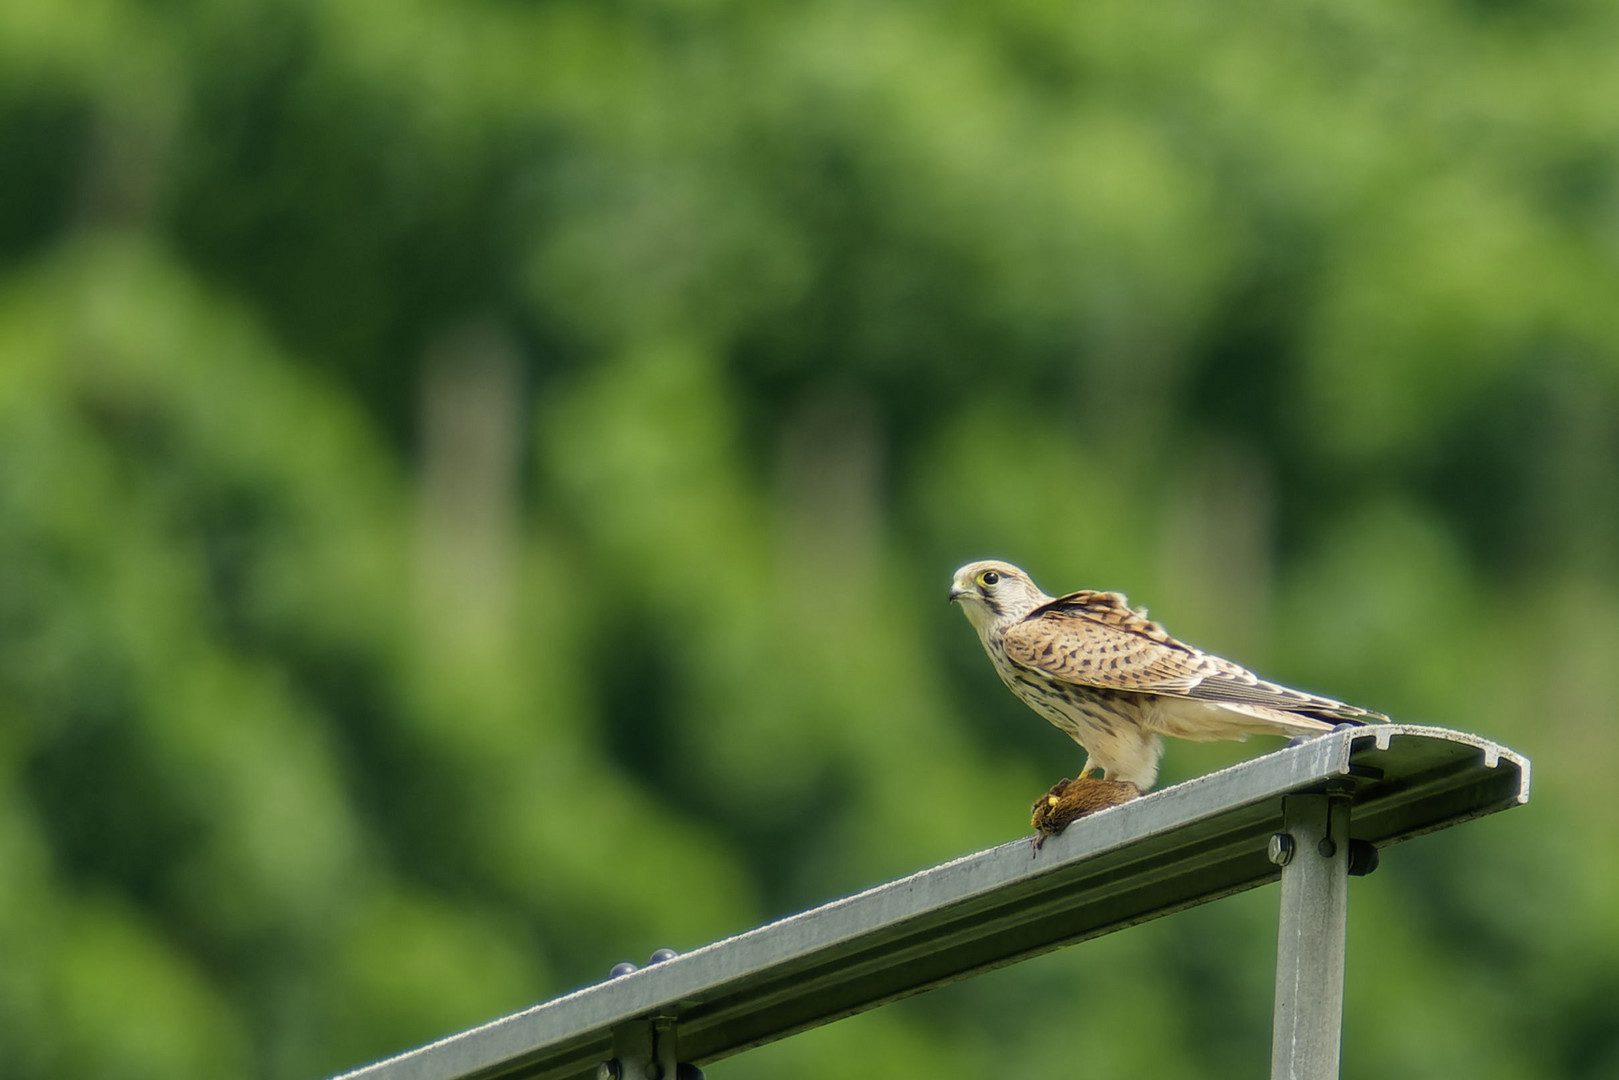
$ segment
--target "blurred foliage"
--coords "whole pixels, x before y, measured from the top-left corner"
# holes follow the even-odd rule
[[[1021,562],[1049,589],[1123,588],[1181,635],[1287,681],[1417,720],[1476,730],[1533,756],[1538,788],[1531,808],[1403,847],[1353,890],[1346,1077],[1599,1078],[1619,1072],[1611,1005],[1619,985],[1619,728],[1619,136],[1619,8],[1592,0],[1256,5],[769,3],[742,0],[8,3],[0,7],[0,1003],[9,1078],[317,1078],[567,991],[663,944],[683,949],[1025,831],[1028,799],[1079,762],[1078,751],[1003,692],[943,589],[956,564],[991,554]],[[724,1077],[1107,1074],[1250,1077],[1267,1050],[1275,893],[1265,889],[862,1016],[711,1067]],[[1265,748],[1174,745],[1166,783]]]

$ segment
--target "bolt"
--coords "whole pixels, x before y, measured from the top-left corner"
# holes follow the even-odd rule
[[[1334,841],[1329,838],[1323,838],[1318,845],[1318,852],[1322,858],[1332,859],[1336,853],[1337,847]]]
[[[1292,836],[1286,833],[1273,834],[1270,839],[1267,852],[1269,861],[1278,866],[1286,866],[1292,859],[1295,848],[1295,842]]]
[[[675,950],[666,947],[658,949],[652,953],[649,959],[649,965],[663,962],[667,960],[675,958],[678,954]]]
[[[598,1065],[596,1075],[598,1080],[621,1080],[622,1068],[617,1058],[603,1061]]]
[[[1349,846],[1348,867],[1348,874],[1352,876],[1365,876],[1371,873],[1378,867],[1380,859],[1379,850],[1369,842],[1361,839],[1352,839]]]
[[[629,962],[621,962],[613,967],[610,971],[608,978],[616,978],[633,973],[640,969],[634,964]]]

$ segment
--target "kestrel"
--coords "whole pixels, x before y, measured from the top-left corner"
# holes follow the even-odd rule
[[[1118,592],[1079,591],[1055,598],[1043,593],[1021,569],[1001,561],[979,561],[961,567],[954,575],[948,598],[960,604],[1004,683],[1025,703],[1080,744],[1088,757],[1077,781],[1062,781],[1033,806],[1033,823],[1042,835],[1056,833],[1076,816],[1135,797],[1153,786],[1166,735],[1196,741],[1243,739],[1254,732],[1288,737],[1324,733],[1338,724],[1387,720],[1387,716],[1265,681],[1236,664],[1175,640]],[[1091,776],[1100,767],[1106,779]]]

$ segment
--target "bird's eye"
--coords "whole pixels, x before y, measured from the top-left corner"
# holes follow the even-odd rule
[[[1000,581],[1001,575],[997,572],[993,570],[987,570],[982,572],[978,576],[978,583],[984,587],[993,587]]]

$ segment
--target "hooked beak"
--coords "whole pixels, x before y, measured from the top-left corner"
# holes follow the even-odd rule
[[[970,594],[972,590],[966,587],[953,583],[948,594],[948,602],[954,602],[960,600],[961,598]]]

